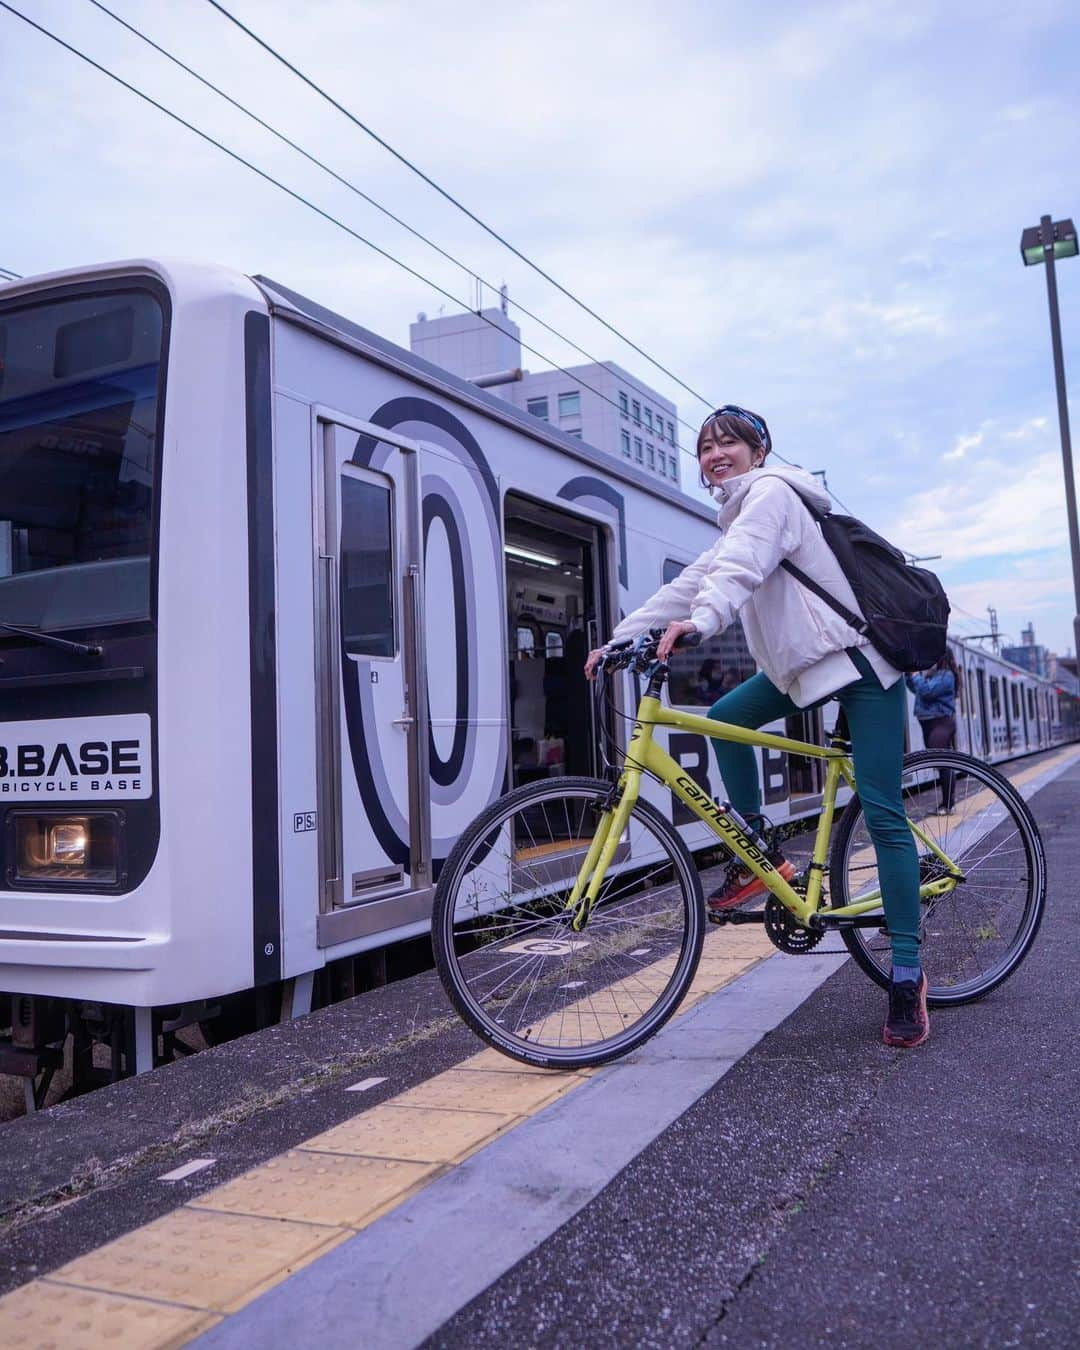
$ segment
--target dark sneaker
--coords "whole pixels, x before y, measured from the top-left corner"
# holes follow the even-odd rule
[[[732,864],[722,885],[708,897],[707,904],[709,912],[720,913],[737,908],[749,901],[769,894],[768,887],[750,871],[736,864]],[[774,851],[766,855],[779,874],[789,881],[794,877],[796,870],[793,864],[785,859],[779,851]]]
[[[889,990],[889,1010],[883,1029],[883,1040],[890,1047],[913,1048],[925,1042],[929,1036],[929,1022],[927,1008],[927,978],[923,971],[918,980],[890,981]]]

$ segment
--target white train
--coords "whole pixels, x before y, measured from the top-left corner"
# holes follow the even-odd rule
[[[21,1073],[38,1101],[71,1033],[76,1077],[91,1078],[94,1043],[110,1045],[112,1074],[142,1070],[175,1049],[174,1031],[196,1019],[213,1032],[213,1013],[291,1015],[368,975],[389,946],[426,933],[437,872],[462,827],[508,785],[539,776],[599,771],[602,735],[624,739],[617,712],[598,726],[580,669],[586,648],[714,536],[707,507],[274,283],[209,267],[140,260],[42,276],[0,287],[0,982],[12,1014],[0,1045],[0,1072]],[[964,745],[997,760],[1075,735],[1075,712],[1052,688],[973,649],[958,649],[965,671]],[[748,671],[737,632],[680,661],[675,687],[689,701]],[[775,821],[814,810],[817,765],[778,758],[763,763],[767,809]],[[672,753],[720,790],[703,740],[674,736]],[[689,842],[706,843],[703,825],[692,823]]]

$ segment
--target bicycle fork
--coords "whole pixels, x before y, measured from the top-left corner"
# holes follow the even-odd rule
[[[616,789],[617,801],[602,812],[594,835],[564,908],[573,912],[571,927],[576,932],[582,932],[587,924],[610,865],[626,828],[638,795],[640,784],[640,770],[628,769],[621,775]]]

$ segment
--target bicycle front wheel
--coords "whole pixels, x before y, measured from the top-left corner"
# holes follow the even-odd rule
[[[487,1043],[520,1062],[558,1069],[598,1065],[628,1053],[654,1034],[675,1011],[694,978],[704,935],[704,901],[691,855],[672,825],[649,802],[636,801],[583,931],[575,932],[567,903],[597,832],[609,819],[611,785],[596,779],[565,777],[528,785],[503,796],[480,815],[459,839],[442,869],[435,897],[432,933],[437,967],[449,997],[465,1021]]]
[[[928,979],[928,1003],[939,1006],[962,1004],[984,996],[1013,973],[1034,942],[1043,913],[1047,880],[1044,854],[1038,828],[1027,804],[1006,777],[980,761],[958,752],[932,750],[908,754],[903,763],[902,794],[907,817],[913,825],[922,885],[947,877],[949,869],[934,850],[939,849],[961,873],[964,879],[944,895],[924,898],[921,905],[921,960]],[[877,861],[859,798],[853,797],[839,822],[831,860],[833,904],[840,907],[879,892]],[[890,940],[884,929],[856,928],[842,931],[843,940],[857,963],[876,982],[887,987],[891,969]]]

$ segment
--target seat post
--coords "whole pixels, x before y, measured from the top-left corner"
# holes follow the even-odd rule
[[[850,752],[851,748],[850,730],[844,708],[841,706],[838,717],[829,741],[830,747]]]

